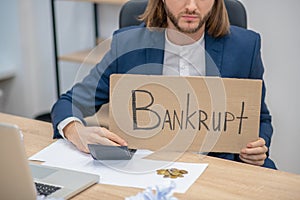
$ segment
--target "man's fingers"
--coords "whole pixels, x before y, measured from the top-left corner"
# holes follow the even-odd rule
[[[88,153],[89,155],[90,152],[87,146],[84,146],[82,150],[81,151],[85,153]]]
[[[248,160],[257,161],[262,161],[260,160],[264,161],[266,158],[267,157],[266,154],[248,155],[250,154],[240,154],[240,157]]]
[[[257,160],[259,161],[255,160],[252,160],[244,158],[240,155],[240,159],[246,163],[252,164],[253,165],[262,166],[264,164],[264,160]]]
[[[115,134],[104,128],[98,127],[81,127],[77,129],[76,130],[76,134],[73,134],[72,139],[72,143],[81,151],[87,153],[89,153],[88,144],[101,144],[105,145],[122,146],[127,146],[127,143],[121,138]]]
[[[118,144],[119,145],[123,146],[127,146],[128,145],[126,141],[121,138],[117,135],[104,128],[102,128],[101,131],[104,132],[105,136],[105,137],[114,142]]]
[[[261,138],[259,138],[259,139],[255,141],[248,144],[246,148],[242,149],[239,156],[241,160],[247,163],[260,166],[264,164],[264,162],[267,157],[266,152],[267,154],[268,149],[265,145],[265,140]]]
[[[95,127],[94,131],[98,134],[96,135],[98,135],[103,138],[106,138],[112,142],[110,142],[106,140],[101,141],[108,145],[117,145],[126,146],[128,145],[126,141],[121,138],[117,135],[104,128],[99,127]]]
[[[253,142],[247,144],[247,147],[250,148],[260,147],[265,145],[265,140],[263,138],[259,138],[259,139]]]
[[[109,139],[104,137],[100,137],[97,141],[98,144],[106,145],[113,146],[121,146],[117,143],[116,143],[113,141]]]
[[[261,146],[263,147],[249,148],[245,148],[241,150],[241,154],[247,154],[252,155],[263,154],[267,152],[268,150],[269,149],[265,146]]]
[[[84,144],[80,138],[79,141],[77,141],[74,145],[81,151],[85,153],[90,153],[88,148],[87,145]]]

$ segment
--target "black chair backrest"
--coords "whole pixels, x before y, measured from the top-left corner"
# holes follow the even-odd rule
[[[237,0],[225,0],[225,5],[228,13],[230,24],[233,25],[238,26],[243,28],[247,28],[247,16],[245,8],[241,2]]]
[[[119,26],[120,28],[134,25],[138,25],[142,22],[137,19],[139,15],[141,15],[144,11],[147,5],[148,0],[130,0],[123,5],[120,12],[119,19]],[[247,28],[247,17],[245,8],[241,2],[237,0],[223,0],[225,1],[225,5],[227,9],[230,23],[232,25],[238,26],[243,28]]]

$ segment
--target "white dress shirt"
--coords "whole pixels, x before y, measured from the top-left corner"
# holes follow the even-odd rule
[[[171,42],[168,38],[167,31],[165,33],[165,49],[164,58],[163,75],[186,76],[205,76],[205,46],[204,35],[197,41],[189,45],[177,45]]]
[[[79,122],[83,124],[81,120],[75,117],[69,117],[65,119],[58,124],[57,128],[60,134],[63,138],[65,138],[63,130],[68,124],[74,121],[75,121]]]

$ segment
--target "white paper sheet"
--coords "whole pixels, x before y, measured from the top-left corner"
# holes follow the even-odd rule
[[[141,158],[151,154],[152,152],[148,150],[138,150],[131,160],[113,161],[96,161],[88,154],[83,153],[77,150],[70,142],[61,139],[55,142],[36,154],[29,158],[29,160],[35,160],[44,161],[44,165],[52,166],[97,174],[100,176],[99,184],[109,184],[123,186],[142,188],[152,187],[160,185],[165,185],[172,181],[174,181],[176,185],[174,192],[185,193],[188,189],[204,171],[209,164],[190,163],[159,161],[144,159]],[[161,175],[156,175],[156,170],[164,168],[175,168],[187,170],[189,173],[184,175],[184,177],[175,179],[165,178]]]

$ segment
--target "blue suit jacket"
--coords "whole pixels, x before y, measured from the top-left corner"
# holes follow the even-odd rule
[[[161,75],[164,58],[164,49],[165,35],[163,31],[150,31],[143,26],[123,28],[114,33],[110,51],[104,57],[101,62],[92,69],[87,77],[80,83],[75,84],[71,90],[61,96],[52,109],[52,119],[54,130],[54,138],[60,138],[57,128],[58,123],[67,117],[74,116],[84,121],[84,117],[92,115],[99,110],[101,106],[109,101],[109,78],[111,74],[116,73],[144,74]],[[263,79],[264,67],[261,59],[260,48],[261,43],[259,34],[248,30],[232,26],[228,35],[220,38],[215,38],[206,33],[205,35],[206,65],[206,71],[207,75],[236,78]],[[260,128],[259,136],[265,139],[267,148],[270,146],[271,138],[273,132],[271,122],[271,117],[265,103],[265,87],[263,83],[261,105]],[[240,161],[239,156],[235,154],[221,153],[210,153],[210,155],[232,160]],[[276,168],[273,162],[267,157],[264,167]]]

